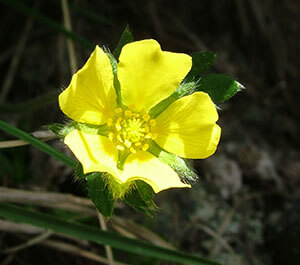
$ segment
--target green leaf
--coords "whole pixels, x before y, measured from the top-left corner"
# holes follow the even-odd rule
[[[186,78],[188,80],[193,79],[193,77],[199,77],[201,73],[205,72],[212,66],[216,59],[216,55],[214,52],[209,51],[205,52],[194,53],[190,56],[192,56],[192,67]]]
[[[134,41],[134,38],[130,30],[128,25],[127,25],[121,36],[121,37],[114,51],[113,52],[114,57],[117,59],[119,58],[121,51],[124,45],[126,45],[126,44]]]
[[[8,220],[24,223],[39,227],[59,233],[72,236],[80,239],[87,240],[100,244],[106,244],[118,249],[144,256],[151,257],[158,259],[176,262],[180,264],[201,265],[220,265],[220,263],[174,250],[167,249],[150,244],[143,241],[131,239],[109,232],[103,231],[98,228],[81,224],[79,223],[66,221],[52,216],[48,214],[38,212],[26,209],[27,208],[14,206],[6,203],[0,203],[0,216]]]
[[[78,163],[71,158],[65,155],[52,147],[27,133],[1,120],[0,121],[0,130],[2,130],[12,135],[29,143],[35,147],[61,161],[72,168],[75,169]]]
[[[96,173],[92,173],[87,175],[87,184],[89,195],[91,199],[101,214],[106,217],[111,217],[113,213],[114,207],[114,201],[113,196],[108,186],[104,180],[102,176],[102,173],[98,172]]]
[[[198,91],[202,91],[208,93],[214,103],[218,103],[226,101],[236,94],[238,92],[245,88],[244,87],[244,86],[239,83],[232,78],[223,74],[211,74],[201,78],[198,85],[196,89]]]

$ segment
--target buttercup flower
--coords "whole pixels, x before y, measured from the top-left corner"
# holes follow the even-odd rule
[[[168,152],[190,159],[205,158],[213,154],[219,141],[221,129],[216,123],[218,115],[214,104],[206,93],[196,92],[175,101],[156,117],[150,117],[149,110],[153,107],[172,94],[190,70],[192,65],[192,58],[185,54],[162,51],[159,44],[154,40],[145,40],[129,43],[123,47],[119,59],[117,75],[120,85],[122,104],[117,104],[117,93],[114,84],[114,77],[110,59],[104,51],[97,46],[85,65],[73,76],[70,85],[59,96],[59,104],[62,111],[70,118],[77,122],[98,126],[98,134],[88,132],[79,128],[68,133],[64,140],[82,165],[84,173],[97,172],[106,172],[113,176],[117,182],[122,183],[138,179],[146,182],[157,192],[173,187],[189,187],[189,185],[182,182],[176,172],[168,165],[162,162],[150,152],[152,141]]]

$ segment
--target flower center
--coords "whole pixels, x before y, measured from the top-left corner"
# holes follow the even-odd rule
[[[157,134],[152,132],[152,129],[155,127],[156,123],[154,119],[150,119],[150,115],[145,112],[147,111],[134,112],[129,109],[123,110],[122,108],[118,108],[114,111],[115,113],[114,117],[109,119],[107,124],[111,129],[108,135],[108,138],[116,143],[117,149],[121,151],[128,150],[132,153],[135,153],[140,150],[145,151],[149,148],[149,141],[157,138]]]

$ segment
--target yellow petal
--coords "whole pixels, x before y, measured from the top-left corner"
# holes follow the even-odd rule
[[[126,160],[124,166],[124,170],[121,174],[121,179],[123,182],[140,179],[152,186],[153,190],[157,193],[163,190],[170,188],[183,188],[190,187],[190,185],[183,183],[180,179],[176,172],[167,165],[158,160],[159,159],[147,152],[138,152],[135,154],[130,154]]]
[[[221,130],[219,126],[215,123],[218,119],[218,115],[214,104],[206,93],[200,92],[196,92],[193,94],[182,98],[174,102],[161,114],[156,119],[157,124],[153,131],[158,134],[156,141],[162,148],[170,152],[178,155],[184,158],[191,158],[195,159],[200,158],[205,158],[213,154],[217,147],[220,138]]]
[[[131,106],[135,111],[148,110],[159,102],[172,94],[189,71],[192,65],[192,61],[191,57],[185,54],[168,52],[162,51],[158,42],[151,40],[146,40],[129,43],[123,47],[119,60],[118,69],[118,78],[120,82],[123,99],[127,106]]]
[[[106,137],[99,135],[92,134],[88,134],[78,130],[73,130],[65,137],[64,142],[71,150],[76,157],[81,163],[83,167],[84,173],[97,172],[107,172],[111,174],[117,178],[117,181],[119,175],[117,167],[118,152],[114,144]]]
[[[61,109],[67,116],[76,121],[86,123],[98,125],[106,123],[108,117],[111,117],[116,106],[116,94],[113,85],[113,78],[112,67],[109,59],[102,49],[97,46],[86,63],[77,73],[73,75],[70,85],[59,95],[59,105]]]

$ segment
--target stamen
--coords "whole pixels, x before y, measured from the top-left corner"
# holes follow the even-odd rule
[[[148,145],[147,143],[143,145],[142,150],[145,151],[149,148],[149,143]]]
[[[117,139],[119,142],[123,142],[123,140],[120,134],[121,133],[117,134]]]
[[[111,131],[108,135],[109,140],[112,141],[113,141],[114,135],[113,131],[112,133]]]
[[[145,138],[147,139],[151,139],[152,137],[152,133],[150,132],[146,134]]]
[[[153,119],[152,119],[149,121],[152,129],[154,127],[156,126],[156,121]]]
[[[132,147],[130,147],[130,152],[135,154],[137,151]]]
[[[148,126],[145,126],[141,131],[145,133],[148,133],[150,129],[149,128]]]
[[[118,108],[114,110],[115,116],[107,120],[107,124],[110,128],[110,132],[108,134],[108,139],[116,144],[116,148],[121,152],[126,151],[124,152],[136,154],[139,151],[146,151],[149,149],[150,141],[156,139],[158,135],[151,130],[156,126],[156,121],[150,117],[150,116],[144,109],[139,112],[135,112],[132,106],[132,109],[126,109]]]
[[[132,112],[130,110],[126,110],[125,112],[125,116],[131,117],[132,116]]]
[[[146,121],[148,121],[150,119],[150,115],[146,113],[146,114],[143,115],[143,119]]]
[[[125,149],[125,147],[120,145],[117,145],[116,148],[121,151],[124,151]]]
[[[119,131],[122,129],[122,125],[121,127],[120,122],[123,120],[121,119],[123,118],[119,117],[116,122],[115,126],[118,131]]]
[[[121,112],[123,111],[122,108],[117,108],[117,110],[116,108],[114,112],[117,114],[123,113]]]
[[[125,139],[124,143],[127,148],[131,147],[131,142],[129,140]]]
[[[158,135],[157,133],[153,133],[151,139],[153,140],[157,139]]]
[[[113,120],[114,119],[110,118],[107,120],[107,126],[110,126],[108,127],[112,126]]]

